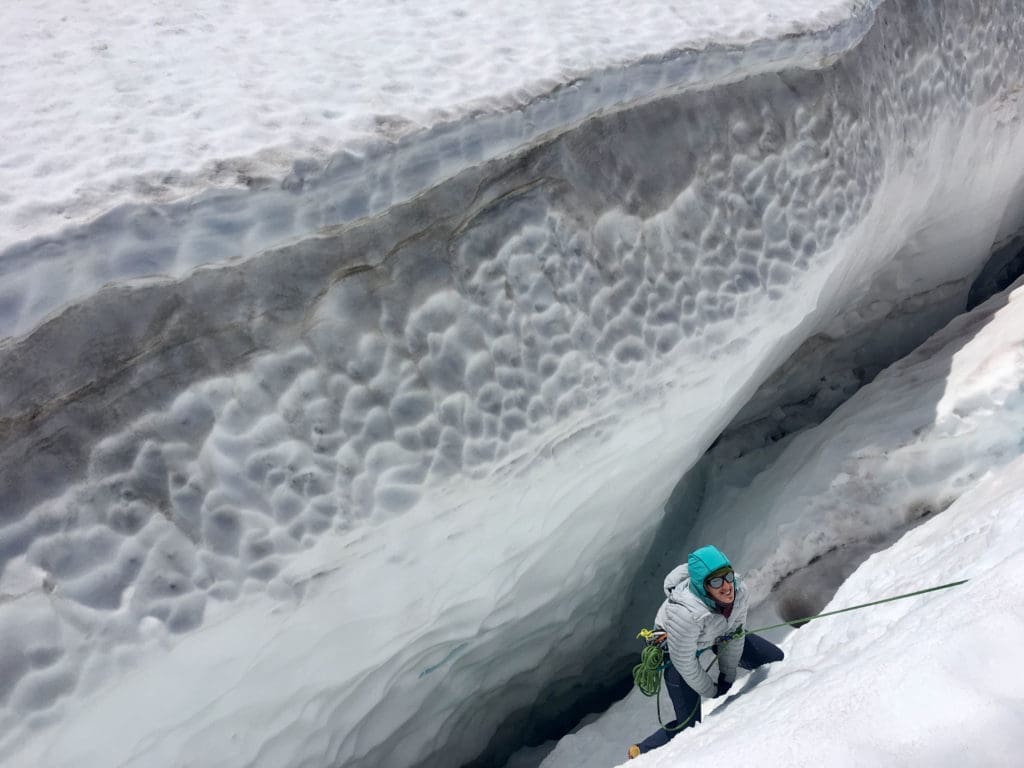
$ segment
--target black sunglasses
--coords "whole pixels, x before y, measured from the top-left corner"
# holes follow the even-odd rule
[[[727,582],[731,584],[734,582],[734,573],[731,571],[723,575],[710,578],[706,580],[705,584],[711,588],[718,589],[722,587],[723,583]]]

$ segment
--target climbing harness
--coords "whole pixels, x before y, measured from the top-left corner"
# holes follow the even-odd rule
[[[664,670],[671,662],[665,659],[668,635],[664,630],[644,628],[636,635],[647,643],[641,654],[641,663],[635,666],[633,670],[634,682],[644,696],[656,696],[658,720],[662,728],[668,731],[676,731],[686,727],[694,717],[700,705],[700,697],[688,717],[676,726],[668,726],[663,723],[660,711],[660,689]],[[802,625],[814,620],[856,610],[912,597],[965,584],[968,579],[958,581],[883,599],[751,630],[745,630],[741,625],[731,632],[716,638],[714,645],[696,650],[697,657],[709,650],[720,651],[721,647],[730,642],[748,635],[793,625]],[[714,659],[704,671],[713,665]]]

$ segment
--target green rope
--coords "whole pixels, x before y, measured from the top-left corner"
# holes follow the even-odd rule
[[[643,650],[641,656],[641,663],[633,667],[633,674],[634,682],[644,696],[656,696],[657,714],[659,723],[664,730],[672,732],[685,728],[697,714],[701,702],[699,696],[693,709],[686,719],[675,726],[669,726],[664,723],[660,712],[660,691],[663,672],[669,662],[665,662],[663,649],[654,645],[648,645]]]
[[[660,690],[662,672],[665,667],[664,654],[661,648],[653,645],[647,645],[641,653],[641,663],[633,667],[633,677],[635,684],[645,696],[656,696]]]
[[[797,619],[751,630],[742,630],[723,642],[727,642],[751,634],[755,634],[773,629],[796,625],[801,625],[817,619],[899,600],[961,585],[970,580],[964,579],[959,581],[949,583],[917,591],[832,611],[805,618]],[[708,646],[700,651],[710,650]]]

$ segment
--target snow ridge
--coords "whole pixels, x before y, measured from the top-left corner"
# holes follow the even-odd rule
[[[53,40],[47,47],[4,47],[8,84],[1,134],[19,138],[0,167],[0,188],[21,191],[0,197],[0,337],[27,334],[44,318],[112,282],[150,276],[182,277],[199,266],[252,256],[265,249],[385,210],[461,171],[541,138],[568,130],[589,116],[691,87],[708,87],[763,71],[823,67],[857,43],[871,25],[873,3],[834,0],[810,14],[801,2],[778,3],[766,20],[753,3],[724,5],[711,17],[699,2],[672,11],[655,2],[630,25],[615,4],[522,4],[487,17],[484,8],[456,9],[445,23],[412,5],[393,18],[403,23],[403,56],[366,65],[396,30],[372,6],[321,11],[325,17],[303,15],[289,4],[270,5],[254,20],[217,3],[193,2],[190,10],[149,18],[135,9],[93,2],[79,11],[18,4],[6,34]],[[84,87],[52,95],[36,87],[41,71],[59,80],[82,79]],[[268,35],[276,42],[246,63],[229,42],[245,47]],[[333,26],[345,34],[302,42],[301,25],[316,29]],[[271,71],[284,64],[306,74],[299,89]],[[547,32],[508,13],[530,16],[531,9],[555,25]],[[110,28],[123,29],[124,39],[110,40]],[[614,36],[595,32],[605,24],[614,25]],[[479,29],[500,18],[507,27]]]

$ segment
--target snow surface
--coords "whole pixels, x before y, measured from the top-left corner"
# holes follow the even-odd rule
[[[386,208],[459,170],[553,130],[562,130],[599,110],[675,88],[782,66],[813,65],[855,43],[876,0],[810,0],[641,2],[627,6],[610,0],[362,3],[277,0],[252,8],[219,0],[191,0],[185,4],[51,1],[6,3],[0,11],[0,136],[5,137],[0,180],[0,335],[23,334],[47,315],[113,281],[153,275],[180,276],[203,264],[254,254],[273,245]],[[396,139],[433,129],[432,139],[392,154]],[[695,56],[713,46],[715,56]]]
[[[1017,287],[956,320],[851,398],[823,423],[794,437],[775,461],[744,488],[720,486],[679,557],[700,541],[718,541],[737,565],[758,563],[744,575],[755,600],[768,600],[747,626],[765,626],[781,621],[776,609],[815,600],[813,583],[769,591],[787,571],[832,548],[842,549],[929,515],[924,522],[860,566],[827,604],[788,613],[794,619],[967,578],[970,583],[952,590],[824,619],[790,634],[783,644],[787,659],[737,682],[738,693],[712,705],[703,723],[634,765],[717,765],[729,755],[745,764],[858,766],[864,763],[907,766],[1017,765],[1020,727],[1024,726],[1024,688],[1011,660],[1024,638],[1024,460],[1024,288]],[[634,692],[598,720],[561,741],[540,764],[547,768],[618,765],[630,740],[640,740],[656,727],[653,701]]]
[[[6,191],[0,227],[4,246],[130,200],[160,200],[204,189],[212,182],[231,186],[242,182],[230,173],[210,172],[214,163],[253,163],[252,177],[289,170],[294,159],[326,157],[364,135],[422,127],[470,111],[506,110],[585,74],[680,49],[746,45],[754,41],[826,29],[849,18],[860,3],[849,0],[776,0],[770,3],[682,0],[672,5],[647,1],[627,6],[606,0],[504,3],[494,2],[261,2],[259,12],[219,0],[193,0],[170,9],[159,3],[90,2],[23,2],[4,5],[0,61],[5,83],[0,131],[7,139],[0,188]]]
[[[0,510],[0,759],[15,766],[175,766],[193,764],[398,766],[471,760],[509,715],[532,705],[537,691],[585,676],[590,661],[575,642],[608,635],[633,573],[607,563],[631,563],[648,547],[671,489],[777,366],[811,337],[857,338],[869,322],[893,321],[936,296],[962,296],[991,251],[1023,228],[1022,19],[1014,1],[951,3],[852,4],[799,34],[669,55],[652,45],[637,61],[608,69],[526,104],[495,97],[492,114],[417,133],[345,163],[293,164],[286,179],[223,190],[206,170],[197,198],[167,199],[112,180],[96,194],[113,205],[124,188],[134,202],[52,237],[22,240],[4,252],[1,314],[20,335],[0,343],[3,506]],[[800,544],[780,513],[771,522],[788,537],[781,558],[750,545],[740,552],[760,589],[842,539],[828,534]],[[857,537],[895,522],[881,506],[839,534]],[[305,63],[289,59],[275,83],[304,83]],[[271,30],[239,48],[258,61]],[[206,53],[179,34],[189,62]],[[75,80],[60,92],[77,99],[89,87]],[[75,162],[92,163],[88,140]],[[944,504],[946,485],[927,486]]]

